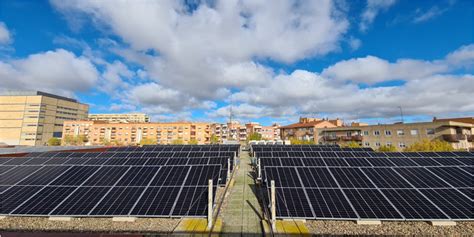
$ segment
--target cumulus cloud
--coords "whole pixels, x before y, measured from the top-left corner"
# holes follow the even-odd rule
[[[73,92],[80,91],[86,91],[92,88],[98,80],[99,75],[94,65],[86,58],[80,55],[79,57],[68,51],[63,49],[55,49],[57,50],[34,54],[23,59],[19,59],[8,61],[0,61],[0,82],[2,90],[43,90],[57,93],[65,95],[73,95]]]
[[[189,109],[211,109],[217,105],[211,101],[200,101],[195,98],[187,96],[179,91],[165,87],[156,83],[152,82],[150,83],[142,84],[131,88],[125,95],[124,100],[133,102],[138,105],[142,106],[154,111],[154,113],[168,113],[177,112]]]
[[[355,58],[341,61],[324,69],[322,75],[329,78],[342,81],[350,81],[358,83],[363,83],[371,85],[381,82],[393,80],[402,80],[406,81],[416,79],[428,77],[437,74],[451,72],[461,67],[473,65],[474,61],[474,45],[470,44],[462,47],[450,53],[443,59],[429,61],[413,59],[399,59],[393,62],[370,55],[362,58]]]
[[[4,23],[0,21],[0,44],[7,44],[11,42],[12,41],[11,34],[8,29],[5,23]]]
[[[382,11],[384,11],[388,9],[395,4],[397,0],[367,0],[367,4],[366,7],[361,16],[361,21],[359,25],[359,29],[364,32],[366,31],[373,22],[378,14]]]
[[[164,86],[182,91],[190,96],[203,100],[223,98],[228,95],[228,89],[263,84],[271,77],[271,72],[253,59],[269,59],[286,63],[310,57],[324,55],[339,48],[339,43],[348,27],[348,23],[343,14],[333,2],[328,0],[310,1],[272,1],[272,5],[264,1],[236,0],[201,2],[195,9],[191,9],[180,1],[139,1],[131,5],[126,1],[60,1],[52,0],[53,5],[67,16],[71,15],[92,17],[94,22],[118,35],[131,48],[117,49],[129,60],[143,65],[149,78]]]
[[[325,76],[339,80],[351,81],[369,84],[373,84],[386,81],[395,80],[409,80],[429,76],[438,73],[445,72],[449,69],[448,65],[438,62],[433,62],[409,59],[400,59],[393,63],[391,63],[386,60],[370,55],[363,58],[358,58],[341,61],[325,69],[322,73]]]
[[[249,109],[244,112],[245,116],[250,118],[257,117],[261,114],[277,117],[304,114],[328,114],[349,119],[354,119],[358,116],[365,118],[380,117],[389,117],[398,115],[398,106],[403,106],[405,114],[414,115],[433,115],[458,112],[470,113],[474,108],[474,101],[467,99],[471,97],[474,89],[474,75],[459,76],[451,75],[436,75],[410,81],[401,86],[361,88],[352,84],[336,83],[332,80],[321,76],[315,73],[306,71],[297,71],[289,75],[281,76],[264,87],[245,90],[236,94],[234,98],[246,105]],[[283,93],[280,86],[294,83],[302,86],[292,87],[286,87]],[[219,109],[213,114],[224,115],[225,109]]]

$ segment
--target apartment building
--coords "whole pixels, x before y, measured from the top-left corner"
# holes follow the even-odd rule
[[[88,118],[90,119],[88,120],[101,121],[105,121],[119,123],[145,123],[150,122],[150,119],[148,115],[143,113],[130,113],[128,114],[89,114]]]
[[[211,134],[214,134],[219,140],[221,142],[228,140],[240,141],[241,142],[246,142],[251,133],[258,133],[262,135],[262,140],[270,140],[274,141],[276,140],[280,140],[280,127],[277,123],[270,126],[263,126],[258,123],[254,122],[250,122],[245,124],[241,124],[237,121],[233,121],[232,123],[227,123],[223,124],[215,123],[211,125]]]
[[[331,120],[327,119],[311,118],[300,118],[298,123],[296,123],[285,126],[280,127],[281,140],[285,140],[296,139],[304,141],[313,141],[317,143],[319,139],[319,135],[316,130],[320,128],[334,128],[343,126],[343,122],[339,119]]]
[[[385,124],[371,125],[354,123],[349,126],[317,129],[319,139],[316,141],[320,144],[338,144],[343,145],[349,142],[356,142],[365,147],[370,147],[376,150],[381,146],[395,146],[397,150],[402,151],[408,146],[424,139],[440,139],[448,142],[452,145],[454,149],[471,149],[474,147],[473,143],[474,125],[474,117],[468,118],[438,119],[434,118],[432,122],[405,123]]]
[[[154,141],[158,144],[171,144],[177,141],[181,141],[186,144],[194,140],[199,144],[209,144],[210,140],[210,123],[188,122],[151,123],[115,123],[104,121],[85,121],[69,121],[65,123],[63,131],[63,138],[70,136],[76,137],[83,134],[87,139],[87,145],[102,145],[108,143],[123,145],[133,145],[138,144],[144,139],[149,139]]]
[[[87,118],[89,106],[78,102],[77,100],[69,98],[38,91],[9,91],[0,93],[0,143],[5,143],[9,145],[25,145],[30,146],[45,145],[50,138],[54,137],[61,138],[62,136],[63,125],[65,121],[83,120]]]
[[[276,141],[281,140],[280,133],[280,125],[276,124],[272,124],[271,126],[262,126],[260,130],[261,131],[257,131],[262,135],[262,139],[265,140],[272,141]]]

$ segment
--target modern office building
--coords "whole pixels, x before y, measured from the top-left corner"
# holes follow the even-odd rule
[[[104,121],[120,123],[145,123],[150,122],[150,119],[148,115],[143,113],[130,113],[128,114],[89,114],[89,116],[88,116],[90,120],[99,121]]]
[[[84,136],[86,139],[86,145],[133,145],[140,144],[144,138],[159,144],[172,144],[179,141],[185,144],[195,141],[199,144],[210,144],[210,123],[190,122],[149,123],[115,123],[104,121],[92,121],[84,120],[82,121],[69,121],[65,123],[63,131],[63,140],[67,136],[73,137]]]
[[[30,146],[41,145],[45,145],[50,138],[54,137],[61,138],[62,136],[63,125],[65,121],[70,121],[86,119],[88,114],[89,106],[78,102],[77,100],[38,91],[19,91],[17,92],[10,91],[6,92],[0,92],[0,143],[5,143],[9,145],[26,145]]]
[[[354,123],[348,126],[317,129],[316,143],[323,144],[338,144],[343,145],[350,142],[356,142],[365,147],[370,147],[376,150],[382,146],[395,146],[397,150],[402,151],[407,147],[416,142],[426,139],[430,140],[439,139],[450,143],[454,149],[459,149],[461,150],[474,148],[473,142],[474,126],[474,117],[466,118],[438,119],[434,118],[431,122],[403,123],[368,125],[366,124]]]

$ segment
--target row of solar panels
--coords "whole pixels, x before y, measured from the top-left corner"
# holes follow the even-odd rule
[[[159,151],[177,152],[185,151],[192,152],[206,151],[217,152],[239,152],[240,148],[240,145],[146,145],[142,147],[131,146],[121,147],[116,147],[108,148],[107,151],[120,152],[154,152],[152,151],[161,152]]]
[[[368,158],[372,157],[379,158],[387,157],[394,158],[411,158],[442,157],[467,157],[474,158],[474,153],[464,151],[452,152],[367,152],[363,151],[357,152],[341,151],[337,152],[331,151],[276,151],[271,152],[263,151],[261,152],[255,152],[255,157],[300,157],[298,158],[312,157],[335,158],[335,157],[344,158],[353,158],[357,157]]]
[[[229,169],[228,165],[230,164],[230,173],[233,168],[234,160],[226,157],[201,157],[199,158],[109,158],[105,159],[101,158],[0,158],[0,174],[3,174],[9,170],[17,166],[36,166],[40,165],[47,166],[55,166],[60,165],[69,166],[73,165],[94,166],[165,166],[188,165],[221,165],[220,185],[225,185],[227,177],[227,173]]]
[[[238,154],[235,152],[231,152],[227,151],[217,152],[171,152],[167,151],[157,152],[112,152],[106,151],[108,152],[55,152],[33,153],[27,154],[26,157],[55,158],[157,158],[180,157],[185,158],[192,157],[226,157],[233,158]]]
[[[265,167],[265,176],[267,187],[267,203],[270,195],[269,180],[274,180],[276,187],[276,206],[277,216],[281,218],[332,219],[356,220],[363,219],[394,220],[473,220],[472,206],[473,202],[472,175],[465,170],[457,167],[393,167],[389,168],[315,167]]]
[[[16,166],[2,175],[0,182],[0,197],[2,201],[0,208],[1,215],[53,216],[165,216],[205,216],[207,212],[207,181],[213,178],[215,191],[221,170],[221,165],[189,165],[187,166]]]
[[[470,166],[474,165],[474,159],[470,158],[346,158],[342,159],[338,158],[290,158],[286,157],[278,158],[275,157],[271,158],[258,158],[262,169],[267,166],[288,166],[292,167],[315,166],[347,167],[415,167],[422,166],[420,167],[431,166]]]
[[[356,148],[343,147],[335,146],[313,145],[252,145],[252,152],[270,151],[346,151],[359,152],[363,151],[368,152],[373,152],[373,149],[368,147]]]

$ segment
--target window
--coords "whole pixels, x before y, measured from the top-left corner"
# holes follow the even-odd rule
[[[364,145],[364,146],[369,147],[370,147],[370,143],[369,142],[365,142]]]
[[[403,129],[399,129],[398,131],[397,129],[397,135],[399,136],[403,136],[404,134],[404,130]]]
[[[380,131],[376,130],[375,132],[374,130],[374,135],[377,136],[381,135],[380,134]]]
[[[400,149],[401,148],[405,148],[406,147],[405,143],[401,142],[399,144]]]
[[[385,135],[387,136],[391,136],[392,134],[390,130],[385,130]]]
[[[376,142],[375,144],[378,148],[379,147],[381,146],[380,142]]]
[[[413,136],[418,135],[418,130],[416,129],[412,129],[411,131],[410,129],[410,134]]]
[[[366,136],[370,135],[369,134],[369,132],[367,131],[363,131],[363,135]]]
[[[427,130],[426,128],[427,135],[434,135],[435,134],[435,130],[432,128],[428,128]]]
[[[390,142],[388,142],[387,141],[386,146],[392,146],[392,143]]]

